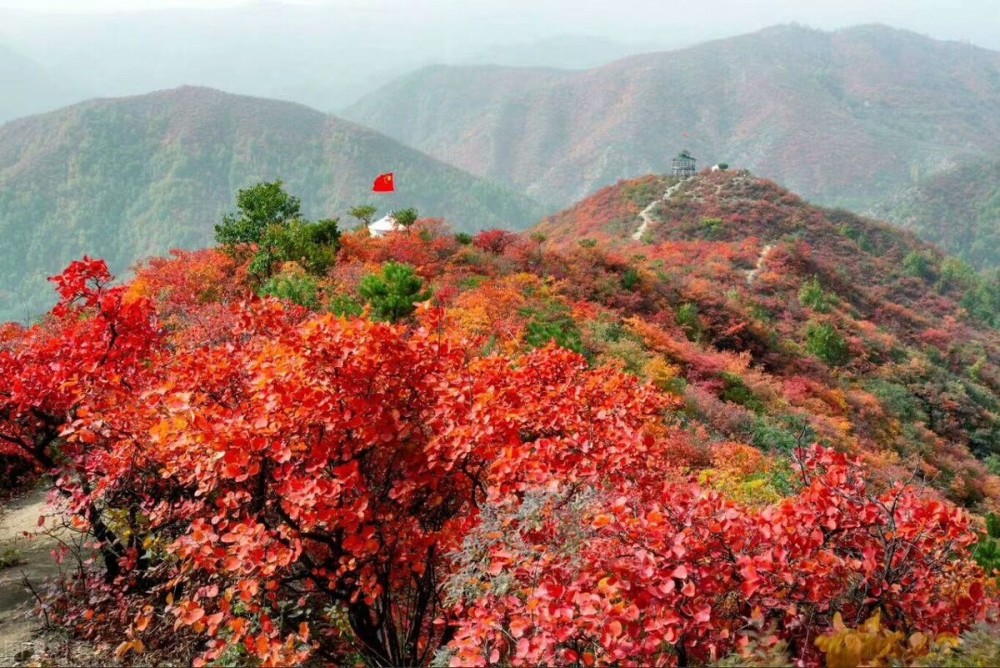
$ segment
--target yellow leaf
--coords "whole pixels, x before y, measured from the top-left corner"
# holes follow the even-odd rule
[[[139,654],[143,653],[145,649],[144,644],[141,640],[133,639],[133,640],[122,642],[115,650],[114,655],[116,659],[121,659],[130,651]]]

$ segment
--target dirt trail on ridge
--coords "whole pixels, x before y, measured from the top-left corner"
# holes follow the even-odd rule
[[[640,226],[631,238],[636,241],[641,241],[643,235],[646,231],[649,224],[652,220],[650,215],[653,208],[659,203],[670,199],[676,192],[679,188],[686,180],[686,178],[669,187],[662,197],[651,202],[644,210],[638,214],[642,222]]]
[[[756,278],[764,268],[766,261],[774,247],[773,245],[769,244],[764,246],[759,256],[754,269],[747,272],[747,282],[752,285]]]

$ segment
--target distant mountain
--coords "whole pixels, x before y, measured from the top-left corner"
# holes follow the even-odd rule
[[[61,81],[37,63],[5,47],[0,44],[0,123],[19,117],[49,111],[81,99],[83,95],[73,87]]]
[[[132,12],[52,13],[0,9],[0,42],[53,70],[65,73],[94,93],[88,97],[135,95],[185,85],[205,86],[242,94],[294,101],[334,113],[403,74],[434,63],[485,63],[582,68],[602,64],[652,47],[691,43],[690,29],[661,31],[652,39],[644,35],[627,44],[582,35],[561,16],[542,26],[508,3],[495,3],[484,21],[482,3],[457,3],[452,0],[423,0],[408,7],[383,0],[321,3],[248,2],[227,7],[197,7],[145,10],[140,2]],[[576,35],[551,36],[554,31],[568,31]],[[509,28],[514,21],[521,25],[516,31]]]
[[[515,137],[508,144],[498,137],[478,136],[478,132],[488,129],[480,125],[483,118],[498,118],[514,113],[511,100],[529,96],[538,91],[549,90],[575,77],[571,70],[539,68],[521,68],[490,65],[471,66],[454,66],[434,65],[394,81],[383,88],[377,98],[370,98],[364,105],[370,112],[360,112],[361,107],[353,107],[348,113],[365,125],[363,118],[381,125],[392,119],[391,133],[426,146],[449,146],[482,149],[484,159],[490,163],[519,162],[519,157],[510,153],[524,148]],[[453,153],[449,158],[458,163],[475,164],[476,156]],[[379,106],[403,104],[412,113],[399,113]],[[446,109],[448,119],[437,116]],[[549,156],[553,162],[560,160],[560,156]]]
[[[213,241],[213,226],[224,212],[233,208],[236,190],[263,180],[284,179],[289,190],[303,198],[304,213],[310,217],[340,214],[354,204],[371,202],[385,209],[414,206],[426,217],[443,217],[458,230],[523,227],[541,217],[537,205],[525,197],[441,163],[374,132],[299,105],[231,95],[208,89],[184,88],[131,98],[91,101],[53,113],[14,121],[0,127],[0,273],[0,320],[27,317],[45,308],[52,293],[44,278],[62,269],[69,261],[84,254],[106,258],[117,273],[136,260],[175,247],[199,247]],[[396,175],[397,193],[377,196],[370,192],[374,176],[392,170]]]
[[[668,170],[672,156],[688,147],[704,167],[723,161],[775,179],[821,203],[863,208],[912,183],[914,175],[934,172],[969,156],[985,156],[1000,150],[1000,53],[879,26],[866,26],[827,32],[785,25],[682,50],[633,56],[603,67],[541,79],[537,71],[514,72],[496,68],[438,68],[409,75],[364,98],[343,115],[469,171],[508,184],[547,202],[566,204],[618,179]],[[474,79],[478,90],[489,90],[488,104],[469,95],[469,81]],[[478,109],[471,117],[464,109],[469,103]]]
[[[1000,162],[979,162],[958,167],[930,177],[911,189],[874,208],[874,213],[914,231],[923,238],[935,243],[980,269],[1000,268]]]

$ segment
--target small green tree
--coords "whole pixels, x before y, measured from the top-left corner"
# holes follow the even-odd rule
[[[401,210],[400,210],[393,213],[393,217],[398,225],[404,228],[408,228],[415,223],[419,216],[418,211],[413,208],[406,208]]]
[[[639,286],[641,281],[638,271],[632,267],[628,267],[625,271],[622,276],[621,282],[624,289],[631,292],[636,290]]]
[[[430,296],[429,292],[422,291],[423,282],[411,265],[389,262],[384,265],[381,273],[368,275],[363,278],[359,287],[359,293],[372,307],[373,314],[377,319],[392,322],[396,322],[408,316],[414,311],[416,303],[426,301]]]
[[[377,207],[370,205],[359,205],[348,210],[348,215],[359,221],[358,227],[362,226],[366,227],[370,225],[374,216],[378,211]]]
[[[333,219],[322,219],[313,223],[307,227],[307,232],[311,242],[318,245],[336,247],[339,243],[340,238],[339,221],[338,217]]]
[[[966,308],[971,315],[996,328],[1000,328],[1000,268],[976,277],[973,283],[967,290],[961,301],[962,306]]]
[[[285,262],[295,262],[312,275],[323,276],[335,262],[337,244],[339,237],[336,220],[326,220],[315,223],[295,220],[284,224],[278,224],[269,226],[258,243],[259,248],[249,268],[250,272],[261,277],[269,277],[273,272],[275,265]]]
[[[912,276],[920,278],[926,281],[933,281],[937,280],[937,271],[935,259],[932,253],[928,251],[915,251],[910,252],[904,259],[903,264],[905,272]]]
[[[678,308],[676,316],[676,322],[685,332],[689,340],[694,341],[698,341],[702,338],[704,331],[704,325],[702,322],[696,305],[691,303],[684,303]]]
[[[806,334],[806,347],[809,352],[831,366],[841,366],[849,362],[849,347],[846,341],[830,323],[814,323],[809,325]]]
[[[270,226],[283,224],[300,216],[301,203],[299,199],[289,194],[284,190],[282,181],[265,182],[237,191],[237,212],[224,215],[221,224],[215,226],[215,234],[217,242],[225,246],[259,242]]]

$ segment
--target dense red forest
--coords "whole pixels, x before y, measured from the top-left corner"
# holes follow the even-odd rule
[[[671,180],[653,177],[620,184],[522,234],[498,231],[456,236],[440,221],[426,220],[377,240],[362,231],[334,232],[330,222],[279,221],[255,237],[237,227],[222,247],[149,260],[127,284],[114,283],[102,261],[84,259],[53,279],[62,300],[39,324],[0,327],[0,452],[5,467],[31,466],[54,477],[53,498],[72,525],[93,535],[94,560],[72,571],[44,610],[77,636],[117,646],[118,660],[167,652],[176,660],[285,664],[315,661],[385,665],[480,664],[807,665],[966,660],[983,625],[997,623],[997,583],[983,519],[1000,506],[1000,336],[989,319],[993,285],[909,235],[844,213],[814,208],[771,183],[722,172],[687,181],[654,212],[643,243],[631,242],[640,212],[660,197]]]

